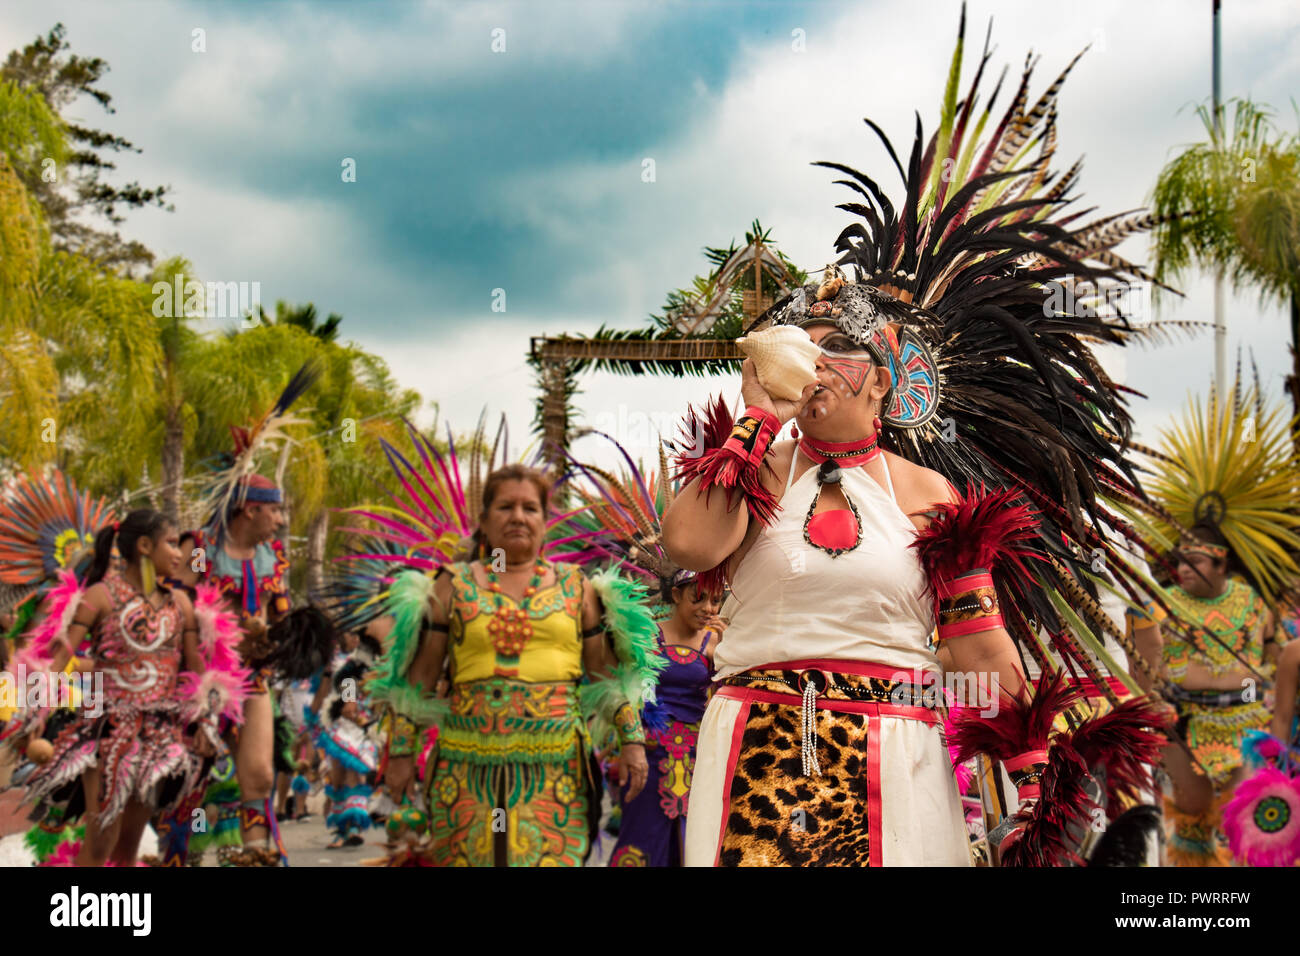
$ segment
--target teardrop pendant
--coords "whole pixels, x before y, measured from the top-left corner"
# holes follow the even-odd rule
[[[827,461],[818,469],[818,490],[811,503],[803,524],[804,539],[809,546],[822,551],[834,558],[854,550],[861,544],[862,536],[861,516],[852,499],[842,486],[840,491],[850,508],[830,510],[817,515],[816,508],[824,485],[839,482],[841,474],[834,462]],[[823,480],[822,473],[828,464],[832,467],[834,476]],[[850,512],[852,517],[852,527],[845,522]]]

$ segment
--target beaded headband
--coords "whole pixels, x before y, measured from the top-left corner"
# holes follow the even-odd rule
[[[1180,545],[1179,551],[1185,555],[1204,555],[1217,560],[1227,559],[1228,553],[1228,548],[1224,546],[1194,542],[1189,542]]]

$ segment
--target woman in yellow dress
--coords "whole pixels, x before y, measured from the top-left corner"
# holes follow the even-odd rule
[[[1265,601],[1248,582],[1229,573],[1231,552],[1223,536],[1211,524],[1198,524],[1177,554],[1177,583],[1163,592],[1170,607],[1189,628],[1185,634],[1160,624],[1168,618],[1156,607],[1148,620],[1135,622],[1134,639],[1152,664],[1162,669],[1171,684],[1186,748],[1174,743],[1164,749],[1164,767],[1173,782],[1172,797],[1165,809],[1174,824],[1169,845],[1169,862],[1186,866],[1226,866],[1229,856],[1218,835],[1222,807],[1244,775],[1241,746],[1247,731],[1268,729],[1271,714],[1263,702],[1264,686],[1276,660],[1275,621]]]
[[[514,464],[493,472],[485,483],[478,532],[479,559],[443,565],[434,579],[408,570],[393,583],[389,606],[394,617],[393,640],[370,690],[395,713],[386,777],[393,791],[402,793],[413,772],[413,744],[421,738],[421,723],[437,722],[440,728],[428,793],[433,865],[488,866],[580,866],[588,855],[599,814],[600,773],[592,758],[592,738],[612,721],[620,744],[619,773],[634,796],[645,784],[647,767],[639,715],[645,660],[652,655],[654,623],[635,586],[611,573],[585,576],[576,565],[550,562],[541,556],[551,488],[541,472]],[[430,696],[450,655],[451,692],[444,701]],[[589,730],[583,707],[598,718]],[[418,628],[423,617],[423,633],[416,642],[409,639]]]

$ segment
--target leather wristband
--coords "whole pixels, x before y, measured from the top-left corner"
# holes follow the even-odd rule
[[[986,569],[975,569],[952,579],[938,582],[936,588],[939,608],[937,626],[938,638],[942,640],[1002,627],[1004,623],[999,608],[998,597],[992,576]]]
[[[780,429],[780,423],[772,413],[754,406],[748,406],[745,410],[744,414],[735,420],[731,434],[722,447],[725,452],[739,459],[749,466],[756,468],[761,465],[772,439]]]
[[[623,703],[615,713],[613,722],[620,746],[639,743],[644,744],[646,740],[646,735],[638,714],[630,703]]]
[[[1043,750],[1023,752],[1002,762],[1012,782],[1017,788],[1017,795],[1020,800],[1037,799],[1040,795],[1040,787],[1042,775],[1047,763],[1047,752]]]

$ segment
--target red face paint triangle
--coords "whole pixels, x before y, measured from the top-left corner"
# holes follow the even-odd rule
[[[865,384],[868,371],[872,366],[870,362],[845,359],[824,358],[822,364],[839,376],[847,383],[855,396],[860,394]]]

